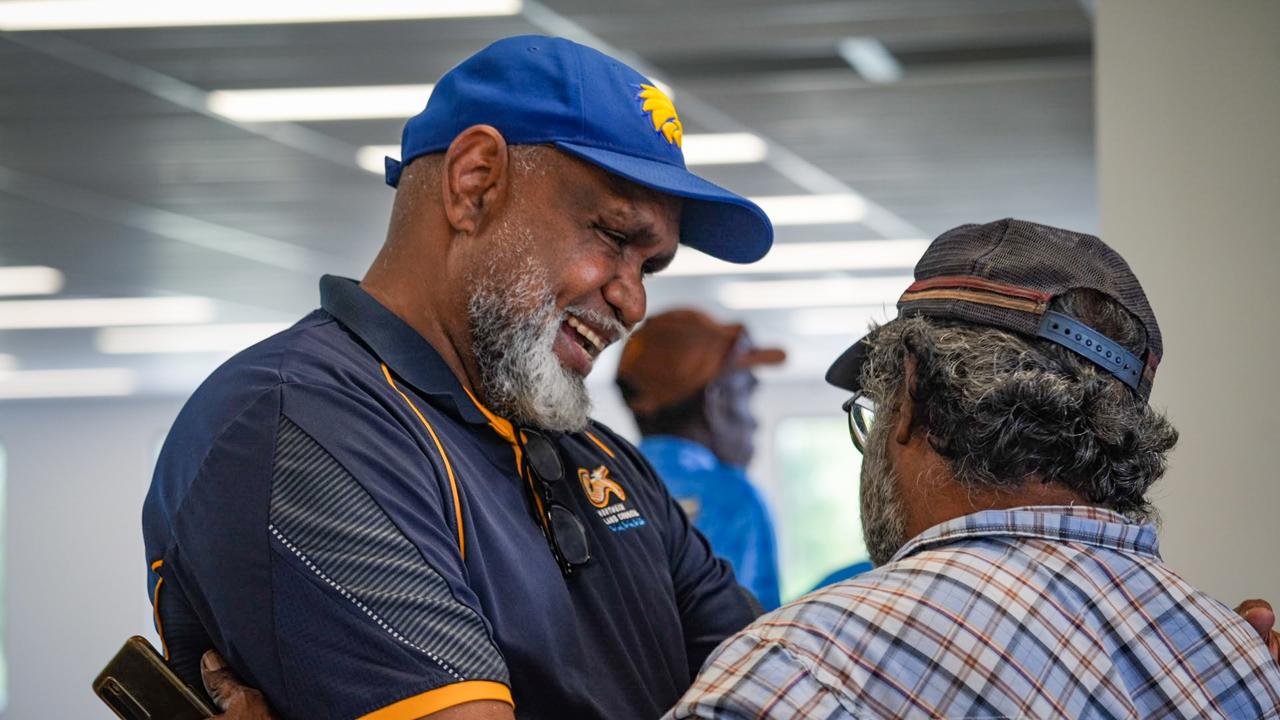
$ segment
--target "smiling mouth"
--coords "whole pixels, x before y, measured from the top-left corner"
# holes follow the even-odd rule
[[[570,314],[566,322],[577,334],[578,343],[588,355],[594,358],[607,347],[608,343],[589,327]]]

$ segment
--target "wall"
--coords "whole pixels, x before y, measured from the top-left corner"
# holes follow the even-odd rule
[[[1280,606],[1280,576],[1274,551],[1279,547],[1280,445],[1274,437],[1280,398],[1275,372],[1280,350],[1274,311],[1280,266],[1280,132],[1280,4],[1270,0],[1236,0],[1230,3],[1156,0],[1111,1],[1097,3],[1096,60],[1101,224],[1104,238],[1129,259],[1149,294],[1164,333],[1166,356],[1157,376],[1152,402],[1167,409],[1183,436],[1158,496],[1165,524],[1162,541],[1165,558],[1190,581],[1231,604],[1247,596],[1264,596]]]
[[[49,718],[111,718],[115,715],[91,693],[90,682],[128,636],[141,633],[156,642],[151,626],[140,524],[141,505],[149,482],[155,449],[181,406],[177,399],[159,400],[0,402],[0,441],[7,454],[7,494],[5,525],[5,649],[9,673],[9,705],[0,716],[6,720]]]

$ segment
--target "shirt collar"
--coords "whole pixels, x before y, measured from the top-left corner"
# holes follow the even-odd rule
[[[983,511],[956,518],[932,527],[911,540],[896,553],[890,562],[897,561],[924,550],[972,538],[989,537],[1022,537],[1081,543],[1119,551],[1159,557],[1157,534],[1154,525],[1133,523],[1118,513],[1093,506],[1047,505]]]
[[[489,420],[470,398],[464,387],[434,348],[415,330],[369,294],[353,280],[326,274],[320,281],[321,307],[361,339],[390,370],[423,395],[450,401],[465,421],[488,425]]]

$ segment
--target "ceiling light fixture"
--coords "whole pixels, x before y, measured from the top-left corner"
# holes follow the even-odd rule
[[[684,135],[682,147],[685,163],[690,166],[703,165],[756,163],[764,161],[768,152],[767,142],[752,133],[696,133]]]
[[[901,79],[903,72],[901,65],[880,41],[871,37],[850,37],[840,41],[837,46],[837,53],[867,82],[877,84],[888,84],[896,82]]]
[[[893,304],[881,304],[879,305],[862,305],[845,307],[807,308],[795,310],[791,313],[788,325],[796,334],[813,337],[838,335],[853,339],[867,332],[872,322],[884,323],[896,316],[896,310]]]
[[[361,0],[357,2],[329,2],[314,0],[221,0],[217,2],[190,2],[147,0],[13,0],[0,3],[0,31],[66,30],[140,27],[219,26],[298,23],[352,22],[515,15],[523,9],[521,0]]]
[[[867,240],[800,243],[775,243],[764,259],[748,264],[726,262],[691,248],[682,248],[669,268],[663,271],[660,277],[716,275],[777,274],[815,272],[888,270],[913,268],[928,246],[930,241],[919,239]]]
[[[400,145],[370,145],[359,148],[356,154],[356,162],[359,167],[374,174],[381,175],[385,174],[385,158],[389,156],[395,159],[400,159]]]
[[[696,133],[683,136],[683,150],[686,165],[692,166],[762,162],[767,155],[767,144],[759,137],[750,133]],[[368,145],[360,148],[356,155],[356,162],[359,167],[371,173],[382,175],[385,171],[385,157],[400,158],[400,145]]]
[[[245,122],[321,121],[390,118],[406,118],[416,114],[424,108],[434,86],[430,84],[407,85],[355,86],[226,90],[216,90],[209,93],[206,103],[211,112],[234,121]]]
[[[55,268],[44,266],[9,266],[0,268],[0,296],[46,295],[59,293],[64,285],[64,275]]]
[[[138,388],[138,379],[134,371],[124,368],[78,368],[72,369],[0,371],[0,399],[23,399],[68,397],[119,396],[132,394]]]
[[[160,325],[205,323],[213,320],[215,313],[215,301],[202,297],[145,297],[138,298],[74,299],[0,301],[0,330],[90,327],[102,327],[124,325]]]
[[[754,197],[750,199],[762,208],[775,226],[857,223],[865,218],[867,209],[865,201],[858,195],[851,193],[840,194],[775,196]]]
[[[220,324],[144,327],[110,327],[101,329],[96,333],[95,344],[98,351],[107,354],[207,353],[228,353],[238,351],[290,327],[290,323],[243,323],[239,324]]]
[[[725,307],[733,310],[798,308],[803,307],[894,306],[900,295],[914,281],[911,276],[861,277],[793,280],[743,281],[726,283],[718,290],[718,298]]]

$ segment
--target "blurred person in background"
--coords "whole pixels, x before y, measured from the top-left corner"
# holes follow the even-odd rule
[[[765,610],[776,609],[780,603],[774,530],[768,510],[745,471],[755,453],[754,437],[758,424],[750,405],[758,384],[752,368],[783,363],[786,354],[778,348],[757,348],[742,325],[721,323],[697,310],[681,309],[662,313],[647,320],[625,343],[616,381],[643,437],[639,447],[698,529],[705,535],[715,553],[729,561],[742,585],[752,592]]]
[[[164,445],[142,515],[150,595],[167,659],[181,677],[198,686],[202,669],[224,679],[231,670],[259,689],[285,718],[513,718],[642,718],[657,717],[676,701],[713,647],[755,617],[751,601],[633,446],[590,418],[585,378],[604,348],[623,339],[647,311],[644,278],[669,264],[680,241],[731,262],[759,260],[773,242],[770,222],[757,206],[686,171],[681,147],[682,125],[671,101],[645,77],[613,58],[563,39],[527,36],[498,41],[451,70],[437,83],[425,110],[405,124],[400,161],[387,160],[387,183],[397,188],[387,238],[362,282],[329,276],[321,280],[321,307],[282,333],[242,352],[217,370],[186,403]],[[235,717],[265,717],[263,698],[212,681],[209,694]]]
[[[955,228],[936,239],[916,266],[915,281],[898,300],[899,317],[860,339],[829,368],[827,381],[854,394],[846,404],[852,439],[864,456],[860,497],[863,531],[876,570],[816,592],[763,617],[719,647],[669,718],[1123,717],[1280,717],[1280,668],[1259,633],[1275,642],[1270,607],[1256,601],[1233,611],[1185,582],[1161,560],[1148,490],[1163,474],[1178,432],[1147,400],[1163,353],[1160,330],[1142,288],[1124,260],[1096,237],[1016,220]]]

